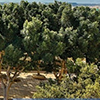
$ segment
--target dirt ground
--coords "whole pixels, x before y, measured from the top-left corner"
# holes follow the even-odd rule
[[[19,76],[21,80],[20,82],[13,84],[10,90],[9,97],[12,98],[32,98],[34,92],[36,92],[36,86],[40,84],[40,82],[44,82],[48,80],[38,80],[33,78],[33,74],[37,75],[36,74],[34,71],[34,73],[32,72],[30,73],[23,73],[19,75],[21,76]],[[55,78],[53,74],[52,73],[48,74],[42,73],[40,74],[43,75],[48,79],[49,78],[53,78],[54,79]],[[0,98],[3,98],[3,88],[1,84],[0,93]]]

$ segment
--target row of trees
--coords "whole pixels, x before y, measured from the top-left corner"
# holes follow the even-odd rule
[[[81,58],[86,58],[87,62],[92,63],[90,62],[95,62],[95,63],[99,62],[100,54],[100,47],[99,49],[100,43],[100,11],[96,11],[96,9],[91,9],[88,7],[74,7],[73,9],[71,5],[64,2],[59,2],[55,1],[54,3],[46,4],[48,5],[34,2],[33,3],[29,3],[26,1],[21,1],[20,4],[15,3],[11,3],[2,5],[0,5],[0,27],[0,52],[0,78],[3,84],[4,88],[4,90],[5,100],[9,99],[8,98],[7,94],[12,84],[16,81],[17,76],[25,69],[29,70],[32,65],[32,67],[39,66],[45,66],[45,70],[52,71],[54,71],[56,78],[61,79],[62,74],[65,73],[64,70],[66,68],[65,63],[66,63],[66,59],[72,57],[74,62],[78,57]],[[56,68],[58,68],[60,65],[61,69],[61,74],[58,78],[56,71]],[[6,74],[2,74],[1,70],[3,69],[1,68],[6,69]],[[57,63],[55,62],[60,59],[60,63],[58,67]],[[27,58],[31,58],[28,61]],[[13,69],[13,71],[10,70]]]

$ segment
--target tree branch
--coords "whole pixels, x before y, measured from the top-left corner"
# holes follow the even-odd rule
[[[9,84],[10,80],[10,66],[7,65],[8,67],[6,74],[7,72],[7,81]]]

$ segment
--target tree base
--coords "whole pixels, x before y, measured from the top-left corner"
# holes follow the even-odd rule
[[[46,80],[46,77],[43,75],[33,75],[34,80],[35,79],[42,80]]]

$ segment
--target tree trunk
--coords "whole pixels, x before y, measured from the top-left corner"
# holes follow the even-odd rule
[[[59,84],[61,80],[62,79],[64,74],[67,74],[66,61],[65,60],[61,60],[59,66],[60,64],[61,68],[58,73],[54,71],[53,72],[55,76],[58,81]],[[56,61],[56,63],[57,63],[57,62]]]
[[[40,75],[40,63],[41,63],[39,59],[37,66],[37,75]]]
[[[5,85],[3,85],[4,93],[4,100],[8,100],[9,94],[9,84]]]
[[[65,63],[66,63],[65,60],[62,60],[61,65],[61,72],[60,70],[59,80],[61,80],[64,74],[67,74],[67,71]]]

